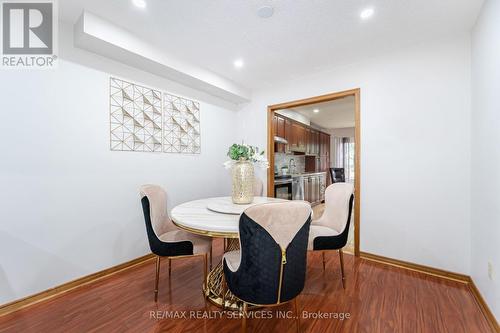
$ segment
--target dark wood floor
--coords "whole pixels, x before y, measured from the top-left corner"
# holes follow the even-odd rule
[[[350,319],[301,319],[301,332],[310,332],[492,332],[467,286],[461,283],[448,281],[426,275],[376,263],[346,255],[346,290],[342,289],[340,278],[338,256],[333,252],[327,260],[327,272],[323,273],[320,254],[309,255],[307,281],[304,291],[299,297],[300,311],[330,313],[350,313]],[[189,319],[180,318],[160,319],[151,318],[151,312],[164,314],[171,310],[186,311],[186,317],[190,316],[189,311],[204,311],[205,303],[201,292],[202,274],[202,259],[174,260],[171,282],[168,278],[168,271],[165,266],[161,273],[159,300],[157,305],[153,300],[154,260],[66,294],[62,296],[0,318],[0,332],[219,332],[233,332],[239,330],[240,320],[234,317]],[[270,319],[260,319],[252,318],[248,320],[249,332],[296,332],[295,319],[276,319],[277,311],[293,311],[292,305],[285,304],[263,315],[274,317]],[[214,248],[218,261],[222,250],[221,243],[218,239]],[[216,307],[209,305],[207,310],[218,311]],[[221,314],[209,312],[214,316]]]

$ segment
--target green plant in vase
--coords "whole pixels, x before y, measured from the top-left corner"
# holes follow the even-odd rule
[[[257,147],[244,144],[234,144],[230,146],[227,154],[230,159],[224,163],[226,169],[231,169],[232,177],[232,202],[238,204],[248,204],[252,202],[254,197],[254,193],[253,189],[254,183],[254,165],[267,168],[269,167],[268,162],[264,155],[264,151],[259,152]]]

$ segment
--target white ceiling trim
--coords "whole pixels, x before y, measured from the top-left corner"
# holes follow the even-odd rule
[[[163,77],[210,94],[236,104],[248,102],[251,96],[250,91],[231,81],[206,70],[179,60],[167,55],[152,45],[144,41],[125,30],[91,13],[84,11],[74,27],[75,46],[107,57],[137,68]]]

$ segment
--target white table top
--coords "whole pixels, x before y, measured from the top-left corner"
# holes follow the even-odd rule
[[[253,203],[248,205],[238,205],[232,203],[231,197],[216,197],[191,201],[179,205],[173,208],[170,215],[173,222],[180,228],[193,233],[214,237],[238,238],[238,226],[240,214],[229,214],[219,213],[208,209],[208,206],[228,207],[233,206],[230,210],[234,212],[243,210],[253,205],[270,202],[281,202],[287,200],[265,197],[255,197]]]

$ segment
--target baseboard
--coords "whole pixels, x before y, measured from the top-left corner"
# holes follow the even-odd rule
[[[0,317],[21,309],[35,304],[44,301],[60,296],[68,292],[105,278],[125,270],[142,264],[154,258],[154,254],[150,254],[143,256],[107,269],[82,277],[36,294],[28,296],[18,300],[1,305],[0,306]]]
[[[467,275],[452,272],[427,266],[413,263],[391,258],[365,252],[360,252],[360,257],[364,259],[380,263],[413,271],[449,280],[466,284],[486,319],[494,332],[500,332],[499,325],[495,317],[482,296],[479,290],[474,283],[471,277]]]
[[[476,301],[481,309],[483,313],[486,317],[487,318],[490,325],[496,332],[500,332],[500,327],[493,313],[489,307],[472,279],[470,279],[469,288],[471,292],[474,296]]]
[[[360,252],[360,256],[361,258],[393,266],[426,274],[466,284],[470,282],[470,277],[467,275],[452,272],[427,266],[422,265],[404,261],[386,257],[378,255],[365,252]]]

